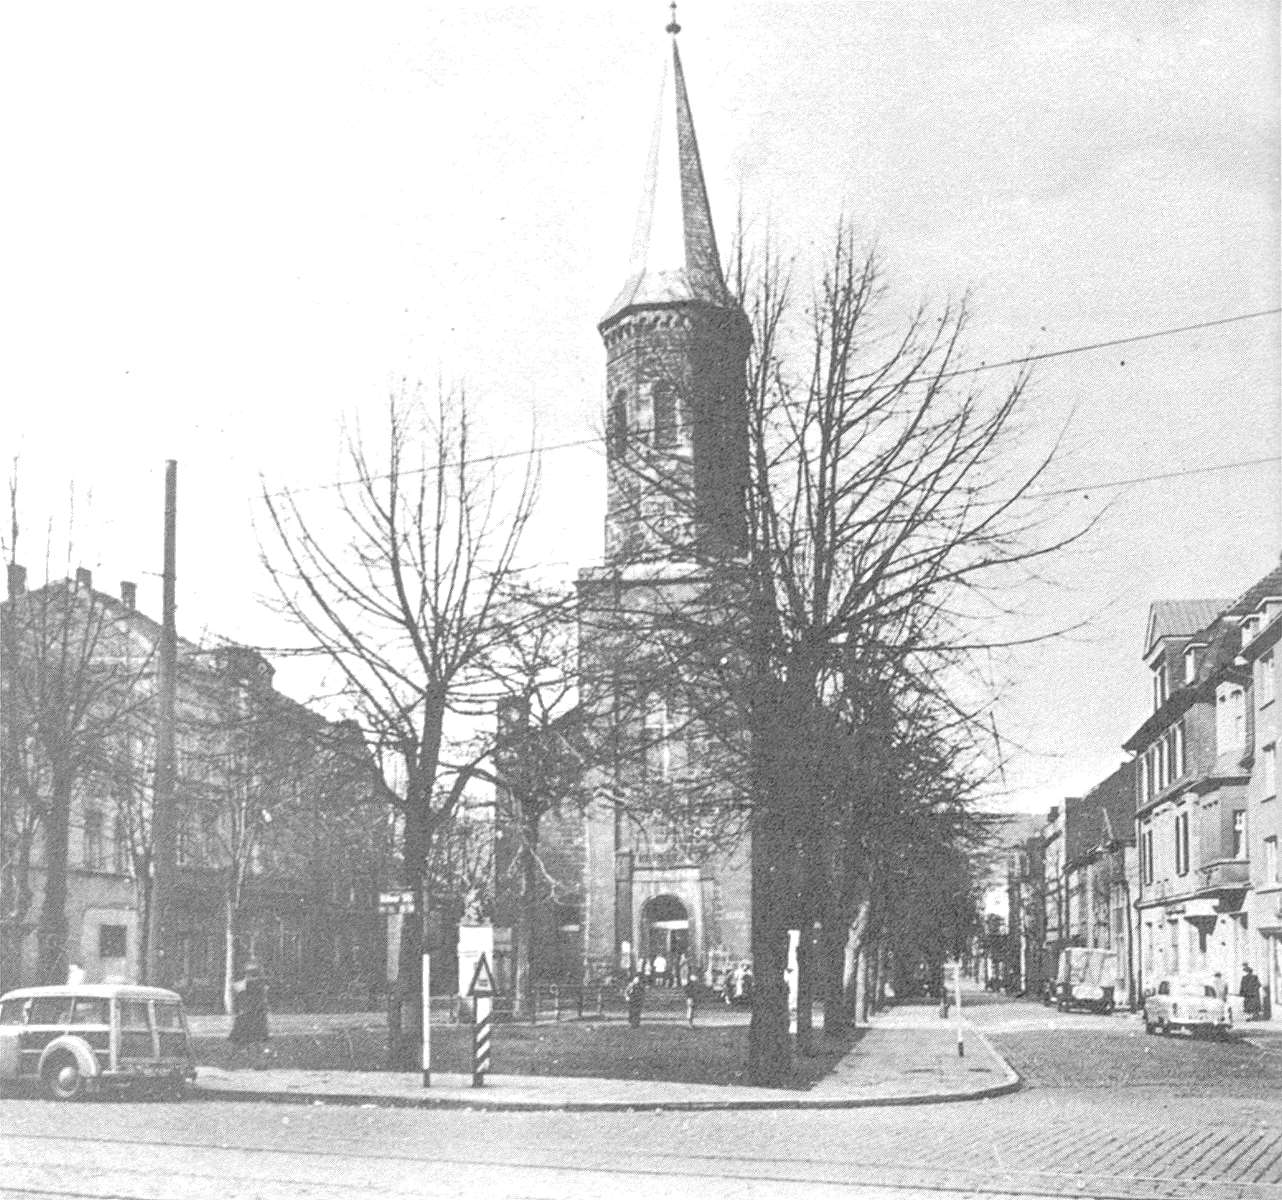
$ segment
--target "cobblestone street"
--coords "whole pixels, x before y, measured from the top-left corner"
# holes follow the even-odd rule
[[[978,1102],[836,1111],[544,1113],[425,1111],[320,1105],[109,1103],[64,1107],[38,1101],[8,1101],[0,1147],[0,1197],[73,1196],[200,1200],[252,1194],[292,1200],[350,1200],[376,1192],[384,1198],[482,1195],[563,1200],[644,1192],[703,1200],[771,1200],[779,1196],[836,1197],[1085,1196],[1129,1200],[1261,1200],[1282,1195],[1282,1047],[1147,1036],[1135,1017],[1062,1014],[1029,1002],[984,996],[967,1001],[966,1018],[1025,1075],[1025,1088],[1017,1094]],[[899,1017],[920,1027],[940,1023],[924,1006]]]

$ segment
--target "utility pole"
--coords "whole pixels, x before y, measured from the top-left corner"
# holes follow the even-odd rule
[[[163,596],[157,696],[158,702],[152,829],[151,888],[148,918],[146,982],[154,986],[168,986],[172,981],[166,953],[172,933],[172,914],[177,851],[175,733],[177,644],[175,603],[176,523],[176,460],[166,460],[165,483]]]

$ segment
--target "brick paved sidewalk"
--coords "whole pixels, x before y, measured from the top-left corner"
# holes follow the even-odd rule
[[[433,1074],[431,1088],[423,1088],[419,1074],[376,1072],[256,1070],[232,1071],[201,1067],[196,1086],[198,1094],[207,1098],[306,1103],[312,1102],[386,1106],[588,1111],[635,1109],[692,1110],[834,1108],[935,1103],[1000,1095],[1019,1088],[1018,1076],[970,1023],[963,1023],[964,1057],[957,1053],[957,1022],[940,1020],[931,1012],[914,1008],[879,1014],[852,1050],[827,1077],[806,1092],[648,1081],[493,1074],[480,1089],[472,1086],[471,1076]],[[325,1022],[326,1018],[300,1015],[294,1018],[302,1028],[309,1021]]]

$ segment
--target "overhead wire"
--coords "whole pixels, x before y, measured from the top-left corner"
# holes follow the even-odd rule
[[[908,382],[923,383],[955,378],[1042,361],[1215,328],[1260,318],[1282,314],[1282,306],[1188,324],[1173,326],[1138,334],[1025,355],[929,375]],[[601,434],[514,451],[505,451],[471,457],[466,460],[432,464],[404,470],[404,475],[429,474],[466,465],[475,466],[604,444],[607,436]],[[279,489],[265,494],[270,497],[289,496],[310,492],[345,488],[389,478],[389,475],[372,475],[367,478]],[[1254,465],[1276,459],[1258,459],[1188,470],[1189,474]],[[1062,490],[1068,492],[1150,481],[1146,478],[1107,482]],[[1186,472],[1176,472],[1171,475],[1154,475],[1152,479],[1173,477]],[[1058,491],[1037,493],[1042,496],[1064,494]]]

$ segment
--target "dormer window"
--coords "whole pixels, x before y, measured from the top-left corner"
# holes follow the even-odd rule
[[[1154,669],[1153,689],[1154,697],[1154,710],[1160,709],[1168,697],[1169,693],[1169,687],[1168,668],[1166,662],[1162,661]]]
[[[1245,748],[1245,711],[1244,694],[1242,686],[1225,682],[1217,690],[1216,701],[1216,732],[1217,754]]]
[[[1242,645],[1245,646],[1254,639],[1259,629],[1259,617],[1255,615],[1251,615],[1243,620],[1241,624],[1242,634]]]
[[[1197,665],[1197,647],[1191,646],[1186,649],[1184,656],[1184,684],[1191,684],[1196,681]]]

